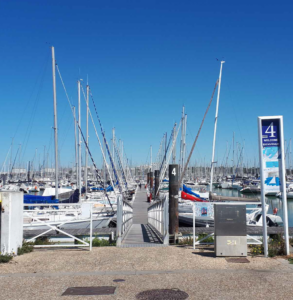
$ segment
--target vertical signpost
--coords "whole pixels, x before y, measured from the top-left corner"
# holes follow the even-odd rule
[[[174,236],[174,244],[176,240],[176,236],[178,233],[179,225],[178,204],[179,181],[178,174],[178,165],[176,164],[170,164],[169,167],[169,233],[173,238]]]
[[[272,193],[282,192],[283,214],[284,236],[285,236],[286,252],[288,256],[290,254],[289,245],[288,219],[287,206],[286,181],[285,177],[286,169],[285,164],[284,143],[283,116],[271,116],[269,117],[258,117],[259,146],[260,162],[261,188],[262,213],[263,223],[263,232],[264,254],[267,258],[268,254],[267,231],[265,194],[269,192]]]

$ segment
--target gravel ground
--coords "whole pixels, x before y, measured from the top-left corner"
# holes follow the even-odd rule
[[[135,295],[142,291],[161,288],[177,288],[189,294],[189,299],[249,299],[253,298],[268,299],[292,299],[292,288],[293,268],[285,260],[259,257],[248,257],[250,263],[243,264],[233,263],[228,263],[225,258],[215,258],[209,248],[194,250],[190,247],[171,247],[147,248],[119,248],[113,247],[93,248],[92,252],[84,250],[64,249],[37,250],[32,253],[14,258],[9,264],[0,264],[0,299],[135,299]],[[85,286],[102,286],[104,285],[117,287],[115,295],[109,296],[60,296],[68,287]],[[117,279],[124,278],[125,282],[112,282]],[[105,275],[100,274],[105,271]]]

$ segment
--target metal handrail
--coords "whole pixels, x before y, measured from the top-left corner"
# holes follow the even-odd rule
[[[164,244],[168,245],[169,243],[169,199],[166,195],[162,200],[157,201],[150,205],[148,209],[148,224],[155,229],[156,232],[159,233],[161,239],[163,243]]]
[[[117,199],[117,218],[116,239],[116,245],[119,246],[121,245],[123,240],[126,235],[127,231],[128,231],[132,224],[133,216],[133,208],[131,204],[124,200],[122,200],[122,196],[120,194]]]

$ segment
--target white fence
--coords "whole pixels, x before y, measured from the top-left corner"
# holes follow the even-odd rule
[[[117,218],[116,239],[116,245],[119,246],[121,245],[124,238],[127,232],[131,226],[132,225],[133,215],[133,207],[127,202],[123,200],[121,194],[117,199]]]
[[[168,245],[169,243],[169,199],[166,195],[165,198],[162,200],[157,201],[151,205],[148,209],[148,224],[151,225],[156,232],[159,233],[162,243]]]
[[[27,242],[33,241],[39,237],[44,236],[51,231],[56,231],[77,241],[82,244],[66,245],[62,244],[44,245],[35,245],[36,248],[46,247],[89,247],[90,252],[92,249],[92,233],[93,229],[92,220],[93,222],[92,213],[92,204],[90,204],[89,219],[82,219],[82,221],[90,223],[90,236],[89,243],[76,237],[63,230],[59,228],[65,224],[70,223],[74,221],[79,221],[76,217],[81,208],[81,204],[61,204],[57,203],[55,204],[24,204],[24,208],[29,207],[40,208],[39,210],[25,209],[23,211],[23,216],[29,218],[34,221],[30,223],[24,223],[24,230],[28,227],[34,227],[37,231],[39,226],[50,228],[41,233],[27,240]],[[68,214],[72,213],[72,218],[68,217],[62,220],[62,216],[68,215]],[[49,221],[45,221],[46,218],[49,218]]]

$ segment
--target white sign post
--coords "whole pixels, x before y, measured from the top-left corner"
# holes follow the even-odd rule
[[[290,255],[289,244],[288,219],[287,206],[286,181],[285,176],[286,169],[285,164],[283,120],[283,116],[270,116],[268,117],[258,117],[259,146],[260,164],[261,186],[262,215],[263,223],[263,234],[264,254],[266,258],[268,255],[267,229],[266,214],[266,209],[265,194],[268,192],[282,192],[283,212],[283,220],[286,250],[287,255]]]

